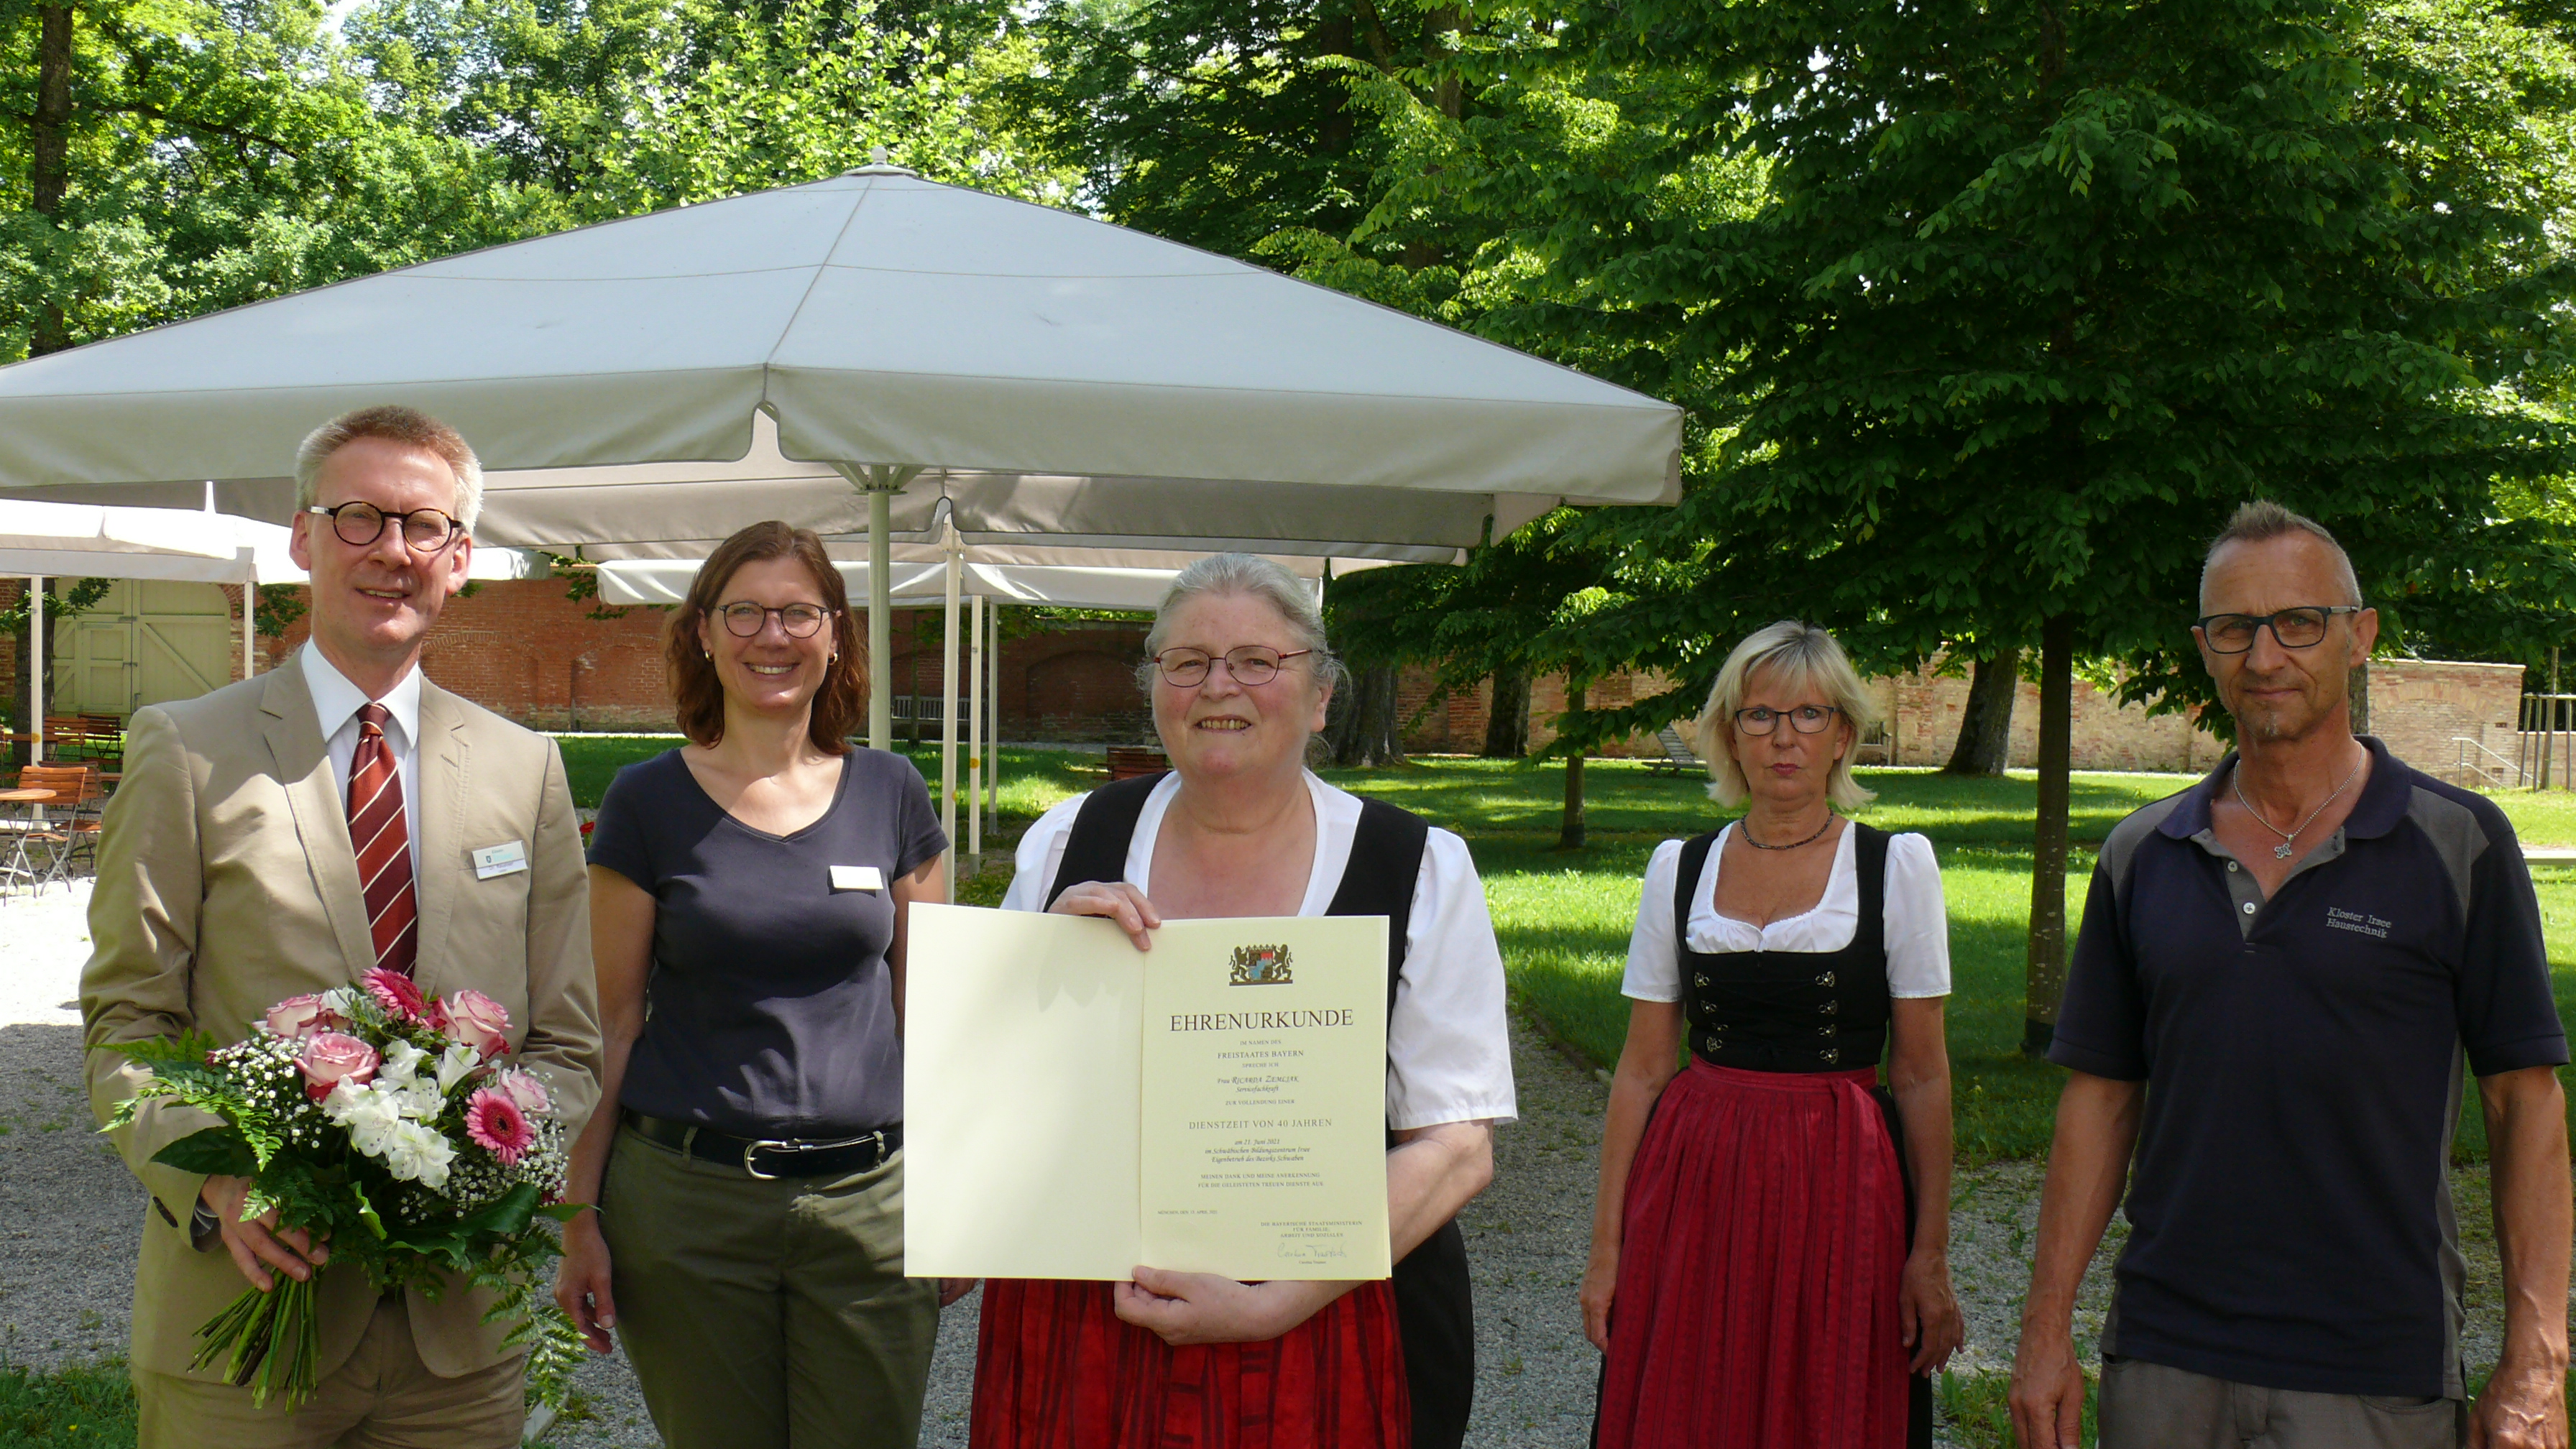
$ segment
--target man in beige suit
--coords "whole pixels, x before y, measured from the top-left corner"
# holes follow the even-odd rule
[[[317,430],[299,450],[292,556],[311,573],[311,641],[281,668],[197,699],[140,710],[131,722],[124,780],[106,815],[82,991],[92,1108],[103,1122],[144,1076],[113,1044],[200,1029],[237,1041],[281,998],[350,984],[373,965],[405,971],[432,997],[473,987],[507,1007],[516,1059],[548,1080],[575,1131],[593,1103],[598,1037],[579,827],[556,746],[424,680],[418,666],[423,641],[448,597],[464,586],[482,480],[471,449],[451,428],[405,408],[351,412]],[[198,1177],[150,1161],[163,1146],[211,1123],[202,1113],[154,1103],[115,1139],[148,1193],[133,1315],[132,1372],[140,1403],[142,1445],[517,1445],[523,1424],[522,1354],[504,1351],[477,1295],[379,1294],[359,1267],[329,1268],[328,1245],[240,1214],[248,1179]],[[196,1329],[250,1284],[267,1289],[276,1273],[319,1277],[320,1387],[314,1400],[295,1414],[190,1366]]]

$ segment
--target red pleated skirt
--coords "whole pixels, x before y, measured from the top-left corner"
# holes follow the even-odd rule
[[[1597,1448],[1903,1449],[1907,1433],[1908,1363],[1897,1306],[1905,1246],[1903,1183],[1871,1070],[1818,1074],[1763,1073],[1716,1067],[1695,1057],[1664,1091],[1631,1169],[1599,1413]]]
[[[1386,1280],[1362,1284],[1280,1338],[1260,1342],[1178,1347],[1115,1317],[1110,1284],[1090,1281],[989,1280],[984,1284],[970,1429],[974,1449],[1409,1449],[1411,1413],[1393,1294]]]

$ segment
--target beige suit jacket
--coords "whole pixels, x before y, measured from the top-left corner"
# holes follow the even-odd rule
[[[106,811],[89,922],[94,949],[81,981],[91,1107],[102,1123],[146,1075],[110,1044],[203,1029],[224,1041],[240,1040],[277,1000],[354,983],[375,959],[344,806],[299,661],[197,699],[138,710],[130,725],[123,782]],[[424,680],[416,748],[421,799],[405,803],[420,845],[417,983],[430,996],[476,988],[508,1008],[516,1060],[549,1079],[575,1133],[594,1103],[600,1043],[580,831],[557,746]],[[220,1241],[193,1242],[189,1225],[203,1179],[150,1160],[163,1146],[214,1122],[203,1113],[153,1103],[113,1137],[148,1192],[133,1314],[132,1363],[138,1370],[214,1381],[189,1369],[196,1330],[246,1286]],[[451,1291],[436,1303],[412,1292],[407,1310],[424,1365],[448,1378],[499,1362],[502,1328],[479,1323],[488,1300]],[[355,1347],[378,1297],[362,1267],[331,1264],[320,1275],[320,1374],[331,1373]],[[528,870],[477,880],[469,852],[515,841],[526,845]]]

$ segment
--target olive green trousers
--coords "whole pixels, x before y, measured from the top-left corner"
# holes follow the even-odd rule
[[[874,1170],[839,1178],[754,1179],[740,1168],[689,1158],[621,1128],[602,1185],[599,1222],[610,1252],[617,1335],[633,1366],[656,1428],[669,1449],[868,1449],[915,1445],[939,1316],[936,1282],[904,1277],[902,1153]]]

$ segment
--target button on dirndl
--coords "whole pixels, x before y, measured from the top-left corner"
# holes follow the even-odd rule
[[[1829,970],[1815,977],[1815,984],[1822,987],[1832,988],[1836,983],[1836,973]]]

